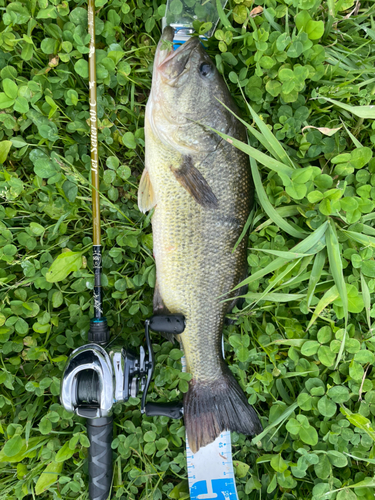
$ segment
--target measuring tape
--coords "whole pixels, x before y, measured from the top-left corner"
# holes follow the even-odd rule
[[[238,500],[236,488],[233,468],[230,431],[223,431],[215,441],[204,447],[200,448],[198,452],[193,454],[186,439],[187,463],[188,476],[190,496],[190,500],[207,500],[211,499],[222,500]]]

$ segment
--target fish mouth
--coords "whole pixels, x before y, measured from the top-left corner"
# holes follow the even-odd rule
[[[174,29],[168,25],[164,30],[158,46],[158,53],[156,59],[157,63],[156,65],[157,71],[161,73],[163,77],[170,81],[171,84],[188,69],[188,63],[192,53],[200,44],[200,40],[196,37],[192,37],[178,48],[179,49],[174,50],[172,45],[174,34]],[[167,44],[168,48],[163,48]]]

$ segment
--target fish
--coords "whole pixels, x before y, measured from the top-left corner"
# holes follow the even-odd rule
[[[214,129],[246,142],[246,129],[229,110],[239,113],[223,79],[197,37],[192,37],[175,51],[173,47],[174,28],[167,26],[163,32],[155,53],[151,90],[145,111],[145,167],[140,181],[138,193],[138,207],[144,213],[152,209],[153,250],[156,266],[156,281],[153,306],[155,314],[182,314],[185,318],[185,329],[177,338],[181,345],[186,359],[186,371],[191,374],[188,391],[184,396],[184,419],[188,442],[193,453],[215,440],[223,430],[230,430],[252,436],[263,430],[258,416],[224,360],[222,352],[222,337],[225,317],[235,303],[223,300],[247,275],[246,238],[242,239],[234,252],[234,247],[243,230],[253,203],[254,189],[249,167],[248,156],[220,137]]]

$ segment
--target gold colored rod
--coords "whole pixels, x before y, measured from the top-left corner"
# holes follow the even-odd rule
[[[88,0],[88,31],[91,37],[89,48],[89,92],[90,114],[91,144],[91,171],[92,193],[93,230],[93,245],[98,247],[101,243],[100,228],[100,210],[99,187],[99,174],[98,149],[97,110],[97,99],[96,76],[96,63],[95,40],[95,0]]]
[[[94,317],[97,321],[102,318],[102,301],[101,278],[101,247],[100,214],[99,181],[98,142],[97,115],[97,99],[96,76],[95,26],[95,0],[88,0],[88,31],[90,35],[89,56],[89,94],[91,145],[91,172],[92,194],[93,237],[93,260],[94,282],[93,296],[94,300]]]

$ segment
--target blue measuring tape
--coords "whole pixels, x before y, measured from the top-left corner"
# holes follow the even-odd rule
[[[230,431],[223,431],[214,442],[200,449],[197,453],[193,454],[186,439],[187,461],[188,476],[190,495],[190,500],[207,500],[211,499],[222,500],[238,500],[234,476],[232,456]]]

